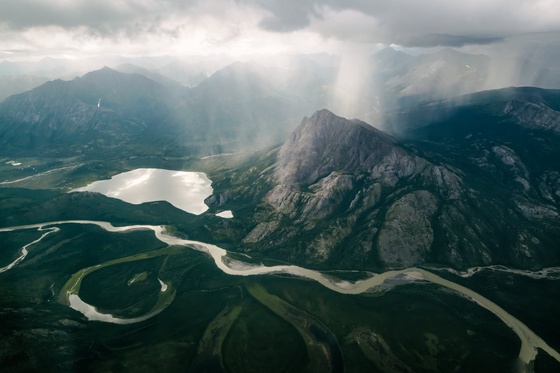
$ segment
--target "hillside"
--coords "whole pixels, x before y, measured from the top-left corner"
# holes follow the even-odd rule
[[[259,213],[246,221],[250,227],[243,238],[243,251],[258,251],[277,258],[328,269],[335,264],[355,268],[397,268],[426,263],[438,263],[463,268],[479,265],[503,264],[520,268],[539,268],[558,264],[560,258],[559,239],[560,168],[554,160],[560,158],[560,140],[554,128],[554,109],[531,102],[525,112],[514,114],[488,110],[489,104],[464,105],[445,120],[402,132],[398,138],[387,135],[360,121],[343,119],[323,109],[304,121],[283,145],[262,158],[261,163],[248,167],[245,173],[235,173],[216,183],[215,195],[207,201],[225,209],[256,202]],[[527,126],[525,115],[541,116],[549,113],[552,123]],[[555,92],[544,91],[555,98]]]

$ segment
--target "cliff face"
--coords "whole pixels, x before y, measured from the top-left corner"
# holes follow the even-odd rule
[[[395,158],[401,158],[406,155],[402,150],[394,145],[394,141],[389,137],[365,123],[358,121],[351,121],[337,116],[327,110],[317,111],[311,118],[305,118],[301,124],[293,133],[280,149],[276,167],[276,177],[280,184],[308,184],[312,183],[336,170],[344,170],[348,172],[354,172],[360,170],[370,170],[391,156]],[[410,170],[398,169],[399,173],[411,172]]]
[[[216,186],[216,196],[210,198],[208,202],[220,202],[222,209],[230,203],[254,205],[259,213],[247,221],[248,229],[243,238],[243,250],[266,252],[267,256],[324,268],[342,267],[372,269],[400,268],[427,263],[438,263],[460,268],[498,263],[524,268],[533,268],[559,263],[560,253],[555,241],[560,235],[560,223],[558,211],[558,165],[550,167],[537,159],[534,165],[517,146],[515,138],[499,138],[505,133],[524,133],[531,128],[517,118],[517,125],[504,124],[504,111],[491,121],[499,127],[473,121],[467,115],[464,133],[455,128],[462,125],[458,119],[423,128],[424,134],[416,133],[414,141],[394,138],[360,121],[341,118],[326,110],[322,110],[306,118],[282,146],[269,154],[267,165],[255,164],[235,182],[236,188],[220,191],[220,182]],[[470,133],[479,127],[490,132]],[[559,147],[551,150],[553,154],[560,154]],[[533,117],[545,114],[524,113]]]
[[[443,166],[436,166],[425,159],[410,153],[398,144],[395,139],[363,122],[341,118],[326,110],[322,110],[305,119],[279,150],[274,173],[275,187],[266,195],[266,201],[279,212],[293,220],[295,226],[286,229],[294,236],[310,234],[314,238],[304,250],[307,257],[317,261],[328,261],[348,250],[344,245],[349,240],[358,252],[341,259],[348,262],[357,255],[366,261],[375,261],[386,267],[395,267],[413,265],[424,262],[431,257],[431,246],[434,240],[434,229],[431,220],[443,201],[456,200],[463,192],[461,178]],[[257,227],[261,240],[278,229],[282,229],[279,224],[267,224],[268,232],[263,232],[263,225]],[[319,232],[320,228],[330,221],[326,229]]]

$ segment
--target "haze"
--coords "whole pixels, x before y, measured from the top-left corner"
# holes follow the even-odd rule
[[[422,74],[431,74],[442,65],[437,61],[410,71],[409,75],[392,79],[390,83],[400,87],[405,79],[416,82],[400,92],[400,96],[430,93],[426,97],[435,99],[486,89],[525,85],[555,88],[560,72],[556,63],[560,57],[560,3],[552,0],[496,0],[452,2],[441,0],[424,1],[398,0],[389,1],[281,0],[268,1],[256,0],[166,0],[96,1],[74,0],[25,0],[0,3],[0,84],[0,101],[7,96],[37,86],[49,78],[71,79],[106,65],[124,72],[139,72],[129,67],[122,69],[122,64],[133,64],[170,77],[187,86],[197,85],[201,80],[191,80],[193,72],[206,77],[235,61],[251,61],[289,71],[293,64],[302,62],[292,56],[303,54],[332,67],[328,81],[327,99],[319,104],[345,116],[375,121],[371,116],[388,103],[379,102],[389,83],[376,81],[377,66],[370,56],[389,46],[412,55],[428,54],[449,48],[465,53],[488,56],[484,73],[478,71],[476,84],[454,71],[446,71],[428,82],[422,81]],[[191,64],[188,78],[181,79],[181,71],[169,65],[175,62]],[[1,77],[24,74],[36,77],[14,82]],[[8,88],[17,83],[19,90]]]

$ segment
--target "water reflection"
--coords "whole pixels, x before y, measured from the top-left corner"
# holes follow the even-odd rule
[[[233,212],[231,210],[227,210],[216,214],[216,216],[228,219],[233,218]]]
[[[156,201],[166,201],[180,209],[198,215],[209,209],[204,203],[204,199],[212,194],[211,182],[204,173],[179,171],[148,168],[142,168],[112,176],[110,180],[96,181],[84,187],[75,189],[70,192],[78,192],[89,191],[96,192],[134,204]]]

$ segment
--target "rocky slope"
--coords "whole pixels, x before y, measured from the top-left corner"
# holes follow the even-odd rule
[[[460,138],[446,130],[424,127],[424,138],[416,131],[414,140],[394,138],[360,121],[341,118],[326,110],[321,110],[303,121],[288,140],[278,149],[272,151],[250,167],[236,171],[215,183],[215,195],[207,199],[212,208],[237,207],[249,228],[244,233],[242,250],[319,267],[344,267],[373,269],[406,267],[430,262],[450,265],[459,268],[497,263],[529,268],[558,264],[560,256],[557,240],[560,236],[560,217],[558,211],[558,166],[548,169],[548,164],[539,162],[540,166],[524,161],[525,155],[518,152],[507,137],[500,141],[496,128],[490,128],[494,137],[478,133],[489,142],[471,144],[460,130]],[[519,132],[527,131],[527,127],[520,123],[512,126]],[[560,146],[550,151],[558,158]],[[467,124],[461,129],[468,132],[474,129]],[[494,116],[486,116],[487,121],[498,121]],[[449,135],[456,140],[452,146]]]

